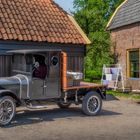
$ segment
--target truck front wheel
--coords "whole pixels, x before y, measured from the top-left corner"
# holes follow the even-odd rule
[[[101,97],[98,93],[94,92],[90,92],[86,94],[83,99],[82,105],[82,109],[85,114],[91,116],[98,115],[101,110],[102,106],[102,101]]]
[[[8,125],[12,120],[15,115],[16,110],[16,106],[13,98],[9,96],[3,96],[5,97],[0,97],[0,125],[3,126]]]

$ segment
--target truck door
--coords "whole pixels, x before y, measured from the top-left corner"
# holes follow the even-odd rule
[[[37,78],[33,78],[32,81],[32,87],[31,91],[32,89],[31,94],[31,99],[43,99],[45,97],[43,89],[44,85],[44,80]]]
[[[60,59],[61,55],[61,52],[50,52],[49,57],[49,69],[48,76],[46,78],[46,89],[45,87],[46,97],[49,98],[56,98],[60,97],[60,85],[61,81],[60,76],[60,71],[61,67],[60,63],[61,57]]]
[[[31,92],[31,99],[43,99],[52,98],[56,98],[60,97],[61,90],[60,89],[61,80],[60,77],[60,70],[61,66],[60,62],[61,58],[61,51],[51,51],[46,53],[46,57],[44,58],[41,56],[35,56],[36,58],[36,62],[39,62],[39,66],[41,67],[41,72],[42,70],[41,74],[40,71],[35,72],[35,76],[33,73]],[[44,69],[44,64],[47,70],[46,72]],[[45,65],[44,63],[45,61]],[[42,64],[42,68],[41,66]]]
[[[46,87],[45,80],[47,73],[47,66],[45,62],[46,58],[45,56],[37,54],[38,55],[33,55],[34,61],[32,73],[32,80],[31,95],[31,99],[42,99],[46,98],[45,89]]]

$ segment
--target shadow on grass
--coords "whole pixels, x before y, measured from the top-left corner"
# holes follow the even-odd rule
[[[9,128],[18,126],[34,124],[42,122],[46,122],[55,121],[58,119],[62,119],[64,118],[68,120],[73,119],[74,119],[74,117],[82,118],[83,117],[87,117],[87,120],[89,116],[84,115],[81,110],[81,108],[77,107],[72,107],[74,108],[65,109],[61,109],[57,108],[44,110],[34,110],[36,111],[23,110],[19,112],[18,111],[13,122],[9,125],[4,127],[5,128]],[[109,116],[116,115],[121,115],[121,113],[114,112],[106,110],[102,110],[100,114],[98,114],[100,115],[95,117]],[[91,117],[93,117],[92,115]]]
[[[118,98],[111,94],[107,94],[106,96],[106,100],[104,101],[108,101],[119,100]]]

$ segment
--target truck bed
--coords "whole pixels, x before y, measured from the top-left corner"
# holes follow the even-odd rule
[[[80,82],[80,84],[81,85],[77,86],[68,87],[62,90],[66,91],[71,90],[86,89],[97,88],[103,88],[107,87],[107,85],[103,85],[94,83],[84,82]]]

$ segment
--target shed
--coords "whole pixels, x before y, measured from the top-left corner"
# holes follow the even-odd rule
[[[123,71],[124,77],[126,80],[125,82],[126,86],[132,87],[133,90],[140,90],[140,0],[125,0],[116,10],[109,22],[107,26],[107,30],[111,32],[112,47],[112,51],[113,51],[119,64],[121,64],[123,68]]]
[[[0,0],[0,57],[0,77],[5,76],[10,76],[11,72],[11,60],[12,62],[11,56],[5,53],[10,50],[35,49],[60,49],[68,54],[68,65],[69,69],[76,71],[81,70],[83,71],[83,66],[86,47],[87,44],[90,44],[90,41],[79,26],[72,16],[68,14],[52,0]]]

